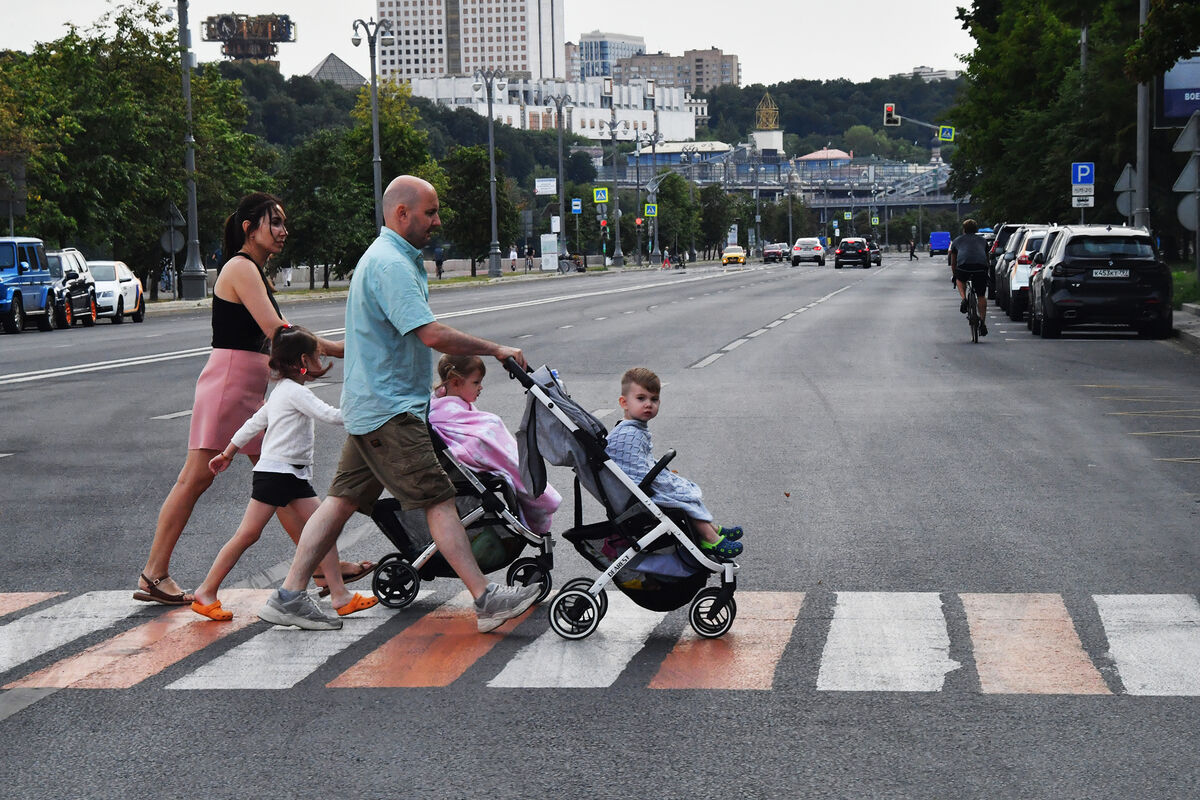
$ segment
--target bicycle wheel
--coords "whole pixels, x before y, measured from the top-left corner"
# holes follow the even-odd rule
[[[978,310],[978,304],[976,296],[973,291],[968,291],[967,295],[968,311],[968,319],[970,327],[972,343],[978,343],[980,318]]]

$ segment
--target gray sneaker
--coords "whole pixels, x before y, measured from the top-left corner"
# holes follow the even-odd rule
[[[277,592],[273,592],[264,606],[258,613],[259,618],[272,624],[284,626],[294,626],[308,630],[334,630],[342,628],[343,624],[341,618],[325,616],[307,593],[303,593],[298,597],[289,601],[282,601]]]
[[[498,627],[508,619],[518,616],[531,606],[543,588],[539,582],[526,586],[500,586],[494,583],[490,583],[484,595],[482,604],[476,602],[477,628],[479,632],[488,632]]]

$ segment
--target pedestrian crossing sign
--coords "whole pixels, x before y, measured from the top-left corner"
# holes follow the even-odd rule
[[[952,126],[939,126],[938,139],[945,142],[953,142],[955,138],[955,128]]]
[[[593,200],[595,204],[606,203],[608,202],[608,188],[593,188]]]
[[[874,226],[879,224],[879,218],[880,217],[874,216],[872,217],[871,218],[871,224]]]
[[[649,203],[645,205],[645,217],[657,217],[657,204],[651,204]]]
[[[848,221],[852,219],[852,215],[850,211],[846,211],[844,212],[843,213],[843,218]]]

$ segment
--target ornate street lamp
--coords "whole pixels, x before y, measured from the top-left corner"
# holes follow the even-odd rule
[[[647,144],[651,147],[652,155],[651,180],[657,175],[657,163],[656,148],[658,143],[662,141],[664,137],[657,130],[657,113],[655,119],[656,131],[648,132],[637,135],[638,151],[639,151],[638,162],[640,166],[640,147]],[[652,265],[655,261],[661,261],[661,253],[659,248],[657,219],[657,215],[652,220],[648,220],[651,227],[650,237],[651,249],[650,257]],[[648,196],[648,202],[657,202],[654,198]],[[639,264],[640,262],[640,234],[639,236]],[[640,195],[639,196],[639,213],[641,212]]]
[[[501,277],[501,256],[498,238],[498,226],[494,148],[494,130],[493,103],[494,91],[504,91],[507,84],[504,72],[496,67],[486,69],[477,69],[474,74],[475,80],[473,87],[475,91],[485,90],[488,110],[488,143],[490,182],[491,224],[491,240],[489,248],[489,278]]]
[[[573,107],[574,102],[568,94],[564,92],[554,95],[547,95],[543,98],[553,103],[557,113],[558,155],[558,184],[559,206],[558,259],[563,257],[564,252],[566,216],[565,199],[565,181],[563,139],[564,135],[563,109]]]
[[[195,178],[195,141],[192,130],[192,105],[190,81],[191,66],[190,35],[188,28],[188,0],[178,0],[179,42],[182,71],[182,91],[186,109],[185,148],[185,166],[187,199],[188,252],[181,277],[183,300],[202,300],[207,294],[207,273],[202,261],[199,250],[197,196]],[[229,259],[234,254],[222,253],[223,258]]]
[[[614,205],[614,244],[612,256],[612,266],[624,266],[624,259],[621,247],[621,232],[620,227],[621,213],[619,203],[619,181],[617,173],[617,140],[621,128],[629,129],[629,121],[617,122],[615,102],[612,109],[612,121],[600,121],[602,135],[606,127],[611,138],[613,149],[613,187],[612,198]]]
[[[371,17],[367,22],[360,19],[355,20],[352,27],[354,34],[351,39],[352,44],[357,47],[361,44],[360,28],[367,36],[370,60],[371,108],[372,127],[375,222],[377,230],[383,227],[382,192],[382,181],[378,111],[376,58],[377,52],[377,42],[385,47],[392,46],[395,40],[391,34],[393,24],[389,18],[383,18],[377,22]]]
[[[681,147],[681,160],[686,160],[689,166],[689,178],[688,182],[689,192],[689,202],[694,204],[694,187],[695,167],[698,160],[698,145],[692,144]],[[691,226],[691,238],[689,254],[689,261],[694,263],[696,259],[695,238],[695,226]]]

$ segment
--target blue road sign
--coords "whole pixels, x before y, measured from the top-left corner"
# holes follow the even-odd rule
[[[582,202],[581,198],[572,198],[571,205],[571,212],[574,214],[582,214]]]
[[[1094,162],[1073,162],[1071,169],[1072,185],[1092,185],[1095,181],[1095,175]]]
[[[593,188],[593,201],[595,204],[608,203],[608,188]]]
[[[939,129],[938,137],[940,141],[953,142],[955,138],[955,128],[952,126],[940,126]]]
[[[657,217],[657,204],[651,204],[649,203],[645,205],[645,217]]]

